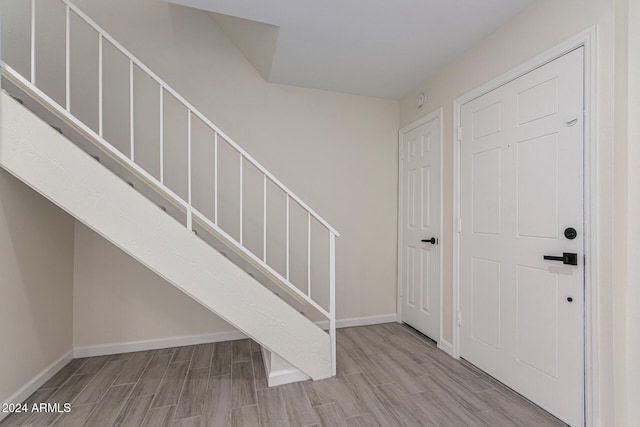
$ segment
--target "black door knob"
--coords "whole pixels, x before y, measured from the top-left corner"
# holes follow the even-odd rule
[[[546,260],[557,261],[563,262],[563,264],[570,265],[578,265],[578,258],[577,253],[563,253],[563,255],[561,256],[553,256],[545,255],[542,257]]]
[[[425,239],[421,240],[421,242],[428,243],[430,243],[434,245],[438,243],[438,239],[437,239],[434,237],[433,237],[429,239]]]

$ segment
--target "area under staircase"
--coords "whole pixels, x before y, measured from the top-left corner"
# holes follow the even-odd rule
[[[261,345],[268,369],[282,373],[270,378],[270,385],[309,378],[322,379],[336,374],[335,291],[335,238],[340,234],[213,123],[68,0],[3,0],[1,53],[2,91],[0,95],[0,166]]]

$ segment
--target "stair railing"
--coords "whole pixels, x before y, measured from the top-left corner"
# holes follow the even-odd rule
[[[36,38],[37,30],[37,0],[30,0],[30,63],[29,76],[25,77],[15,69],[0,55],[0,65],[2,75],[37,99],[57,115],[106,150],[111,156],[160,190],[164,196],[181,207],[186,213],[186,228],[193,232],[193,222],[196,218],[222,236],[246,257],[256,263],[300,298],[328,319],[332,350],[332,371],[336,374],[335,238],[340,235],[334,228],[212,122],[70,1],[58,0],[65,10],[65,106],[61,105],[39,88],[37,82]],[[82,20],[98,34],[98,128],[96,132],[71,112],[71,19],[74,15]],[[104,134],[103,47],[107,42],[125,56],[129,63],[130,156],[126,155],[106,140]],[[159,180],[135,161],[134,72],[134,65],[157,84],[159,96],[158,112],[160,116],[160,166]],[[187,175],[188,179],[187,200],[177,194],[164,183],[164,98],[167,93],[172,96],[187,110]],[[192,198],[192,120],[195,116],[212,131],[214,136],[214,168],[216,175],[214,182],[214,201],[215,211],[213,221],[193,206]],[[218,217],[218,147],[220,138],[237,152],[240,160],[240,227],[239,240],[220,227]],[[256,255],[243,245],[242,166],[244,161],[250,162],[262,175],[263,187],[263,245],[262,258]],[[269,181],[286,194],[286,273],[282,275],[267,263],[267,188]],[[290,208],[292,201],[301,207],[307,215],[307,293],[301,290],[290,281]],[[328,278],[329,295],[328,308],[324,308],[311,294],[311,224],[312,218],[324,228],[329,242],[328,265]]]

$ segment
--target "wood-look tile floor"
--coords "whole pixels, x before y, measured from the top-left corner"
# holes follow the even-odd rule
[[[268,388],[260,349],[256,343],[246,340],[165,349],[73,360],[26,401],[30,406],[33,402],[72,403],[70,413],[14,413],[3,421],[0,426],[209,426],[220,427],[261,426],[292,427],[315,426],[337,427],[450,426],[560,426],[564,424],[466,363],[456,361],[435,347],[434,343],[405,325],[391,323],[382,325],[342,329],[338,331],[338,375],[331,379],[298,383]]]

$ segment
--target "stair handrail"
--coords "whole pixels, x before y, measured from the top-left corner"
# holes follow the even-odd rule
[[[2,74],[21,87],[36,95],[54,109],[57,114],[69,120],[81,131],[97,141],[112,154],[156,186],[186,209],[188,230],[193,231],[193,216],[204,222],[232,243],[247,256],[283,283],[292,291],[328,318],[332,347],[332,367],[334,376],[336,372],[335,277],[335,239],[340,233],[202,113],[94,21],[69,0],[59,0],[66,8],[65,41],[65,79],[66,87],[64,108],[36,86],[36,0],[31,0],[30,79],[26,78],[5,62],[0,53],[0,67]],[[218,192],[215,191],[215,217],[213,222],[192,205],[191,169],[191,124],[192,116],[197,117],[214,132],[216,175],[218,168],[218,137],[222,137],[240,156],[260,171],[263,177],[264,197],[264,243],[263,259],[259,258],[242,244],[242,201],[240,212],[240,242],[218,226]],[[96,132],[71,113],[71,87],[70,43],[71,11],[98,33],[99,88],[98,105],[98,132]],[[128,157],[103,138],[103,44],[105,40],[118,50],[129,60],[130,102],[131,125],[130,134],[131,153]],[[160,178],[159,180],[134,161],[134,65],[157,83],[160,89]],[[188,110],[188,200],[185,200],[165,185],[163,174],[163,130],[164,92],[169,93]],[[286,194],[286,228],[287,232],[286,253],[286,278],[266,263],[266,228],[267,206],[266,202],[268,181],[272,182]],[[307,213],[307,229],[308,233],[307,246],[308,292],[304,293],[291,282],[289,276],[289,208],[291,199]],[[311,297],[311,221],[312,217],[329,232],[329,308],[325,309]],[[240,186],[240,200],[242,200],[242,186]],[[216,176],[215,184],[217,188],[218,181]]]

